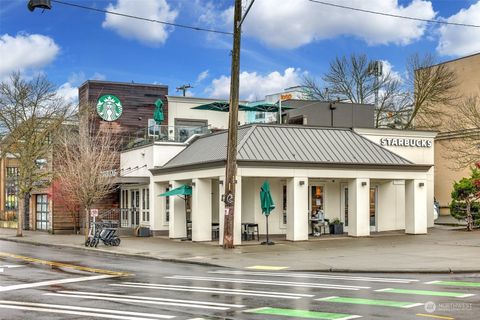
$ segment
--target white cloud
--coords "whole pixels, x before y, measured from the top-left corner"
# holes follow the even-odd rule
[[[406,45],[418,40],[423,36],[426,29],[426,23],[417,21],[394,18],[321,5],[303,0],[282,0],[280,5],[278,0],[263,0],[255,3],[244,24],[245,34],[258,39],[270,46],[281,48],[295,48],[315,41],[334,38],[344,35],[349,35],[361,39],[370,45],[389,44]],[[434,18],[436,14],[430,1],[422,0],[412,0],[408,5],[400,5],[398,0],[358,0],[338,1],[331,2],[367,10],[371,10],[393,14],[428,19]],[[230,7],[224,14],[224,20],[226,14],[232,11]]]
[[[5,34],[0,37],[0,79],[4,79],[12,72],[18,71],[22,72],[28,70],[35,69],[39,69],[52,62],[58,54],[60,49],[52,38],[38,34],[19,34],[15,37]]]
[[[206,79],[209,75],[209,70],[205,70],[203,71],[197,76],[196,83],[198,83]]]
[[[134,19],[110,14],[106,14],[106,16],[102,26],[113,30],[125,38],[138,40],[143,43],[151,45],[157,45],[165,43],[172,28],[162,24]],[[139,0],[118,0],[117,5],[109,4],[106,10],[131,15],[138,16],[144,18],[172,23],[178,15],[177,10],[171,10],[169,5],[166,0],[142,0],[139,4]]]
[[[81,84],[87,80],[84,72],[79,72],[77,73],[73,73],[69,76],[68,81],[61,85],[57,90],[57,95],[61,96],[68,102],[74,104],[78,104],[78,88]],[[92,76],[87,79],[91,80],[105,80],[106,76],[101,73],[95,72]]]
[[[402,76],[399,72],[394,70],[394,66],[387,60],[380,60],[382,61],[383,73],[385,76],[389,74],[391,78],[400,82],[401,83],[405,82]]]
[[[241,72],[240,77],[240,98],[245,100],[252,101],[264,99],[265,95],[283,91],[286,88],[301,84],[302,80],[302,73],[300,69],[290,68],[286,68],[283,74],[277,71],[272,72],[266,75],[260,75],[255,72]],[[229,97],[230,89],[230,77],[222,75],[221,77],[213,80],[211,86],[206,90],[212,98],[226,99]]]
[[[464,27],[449,25],[445,25],[440,28],[440,36],[439,43],[436,50],[442,55],[463,56],[475,53],[480,52],[480,28]],[[453,15],[446,20],[449,22],[470,24],[474,24],[478,25],[480,22],[480,1],[472,5],[467,9],[462,9],[457,14]]]

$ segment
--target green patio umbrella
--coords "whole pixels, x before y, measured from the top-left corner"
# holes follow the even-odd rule
[[[168,191],[159,195],[160,196],[166,196],[164,197],[171,196],[178,196],[185,200],[185,213],[187,217],[187,202],[188,196],[192,195],[192,187],[187,185],[183,185],[181,186],[176,188]],[[188,236],[188,221],[185,217],[186,225],[185,223],[186,229],[187,239],[189,239]]]
[[[276,103],[258,102],[253,103],[248,105],[249,110],[247,111],[266,112],[279,112],[279,105]],[[294,109],[293,107],[285,106],[282,105],[281,109],[284,110]]]
[[[153,117],[157,125],[160,125],[163,120],[164,120],[163,103],[161,99],[159,99],[155,101],[155,106],[156,106]]]
[[[275,207],[270,191],[270,187],[269,183],[266,179],[261,187],[260,194],[260,198],[262,213],[265,215],[266,219],[266,241],[261,243],[261,244],[268,245],[272,245],[275,243],[270,241],[269,242],[268,222],[268,218],[271,212]]]
[[[217,101],[201,105],[192,108],[190,109],[201,110],[217,111],[222,112],[229,112],[229,102],[225,101]],[[251,111],[249,107],[244,105],[239,104],[239,111]]]

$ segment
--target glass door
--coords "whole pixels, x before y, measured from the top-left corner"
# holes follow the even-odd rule
[[[344,184],[342,184],[341,189],[341,211],[343,219],[344,225],[344,230],[346,231],[348,227],[348,185]]]
[[[369,208],[370,222],[370,230],[373,231],[377,231],[376,225],[377,219],[376,214],[377,216],[377,188],[376,186],[372,186],[371,188],[370,186],[370,204]]]
[[[39,230],[48,230],[48,221],[49,212],[48,203],[48,195],[46,194],[40,194],[36,195],[36,229]]]
[[[310,188],[310,214],[315,211],[318,210],[323,210],[324,212],[324,199],[325,201],[324,194],[324,186],[320,185],[311,185]]]
[[[131,190],[131,217],[130,221],[131,223],[131,227],[135,227],[139,225],[140,221],[140,191],[137,189],[133,190]]]

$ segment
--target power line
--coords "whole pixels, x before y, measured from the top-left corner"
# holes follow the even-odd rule
[[[229,35],[233,35],[233,33],[229,32],[211,29],[180,24],[167,22],[154,19],[150,19],[132,15],[101,9],[94,8],[77,4],[56,0],[50,0],[53,2],[82,9],[89,10],[109,14],[114,15],[140,20],[149,22],[162,24],[171,26],[199,31],[215,33]]]
[[[438,24],[451,25],[465,27],[471,27],[480,28],[480,25],[467,24],[463,23],[458,23],[439,20],[432,20],[412,17],[393,14],[376,11],[357,8],[343,5],[335,4],[327,2],[315,0],[308,0],[308,1],[319,4],[323,5],[328,6],[339,8],[355,11],[373,14],[391,17],[410,20],[419,21]]]

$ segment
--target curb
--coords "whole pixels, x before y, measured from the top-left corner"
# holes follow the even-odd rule
[[[0,240],[33,245],[60,248],[70,248],[88,251],[89,252],[98,252],[115,256],[135,257],[165,262],[187,264],[204,266],[221,268],[236,269],[229,266],[201,261],[188,260],[173,258],[163,258],[152,256],[133,253],[121,252],[114,252],[107,250],[95,248],[95,249],[78,245],[43,243],[29,240],[25,240],[14,237],[9,237],[5,238],[0,236]],[[318,269],[290,269],[287,271],[302,272],[320,272],[343,273],[354,273],[363,274],[370,273],[401,274],[455,274],[480,273],[480,269],[464,269],[450,268],[428,269],[361,269],[339,268],[322,268]]]

